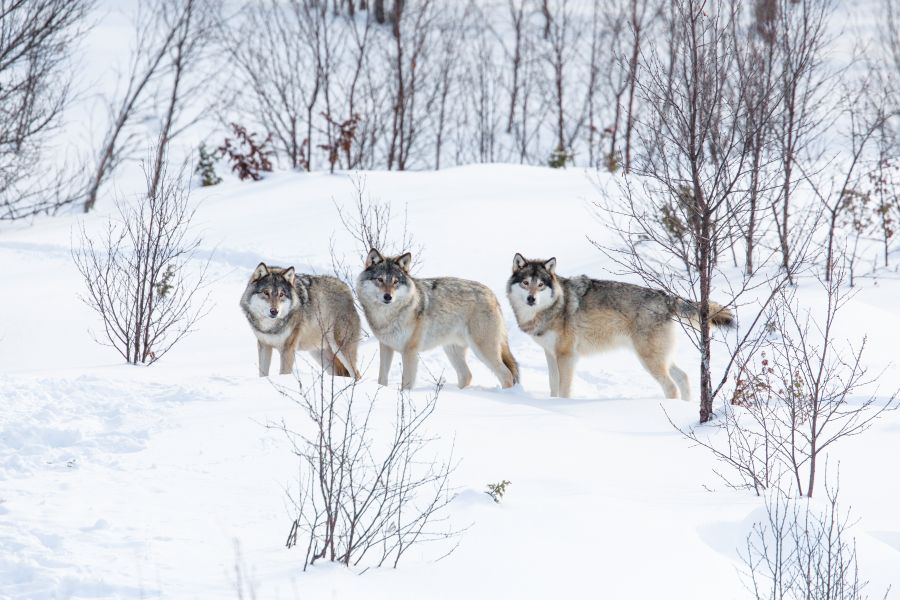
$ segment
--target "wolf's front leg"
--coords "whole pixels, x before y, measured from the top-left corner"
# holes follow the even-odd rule
[[[551,397],[559,397],[560,375],[556,357],[549,351],[545,349],[545,356],[548,368],[550,391]]]
[[[401,389],[406,390],[411,390],[414,386],[416,378],[418,359],[418,354],[416,350],[404,350],[401,355],[402,361],[402,372]]]
[[[379,343],[379,351],[380,361],[378,383],[383,386],[388,386],[388,377],[392,361],[394,354],[394,350],[382,343]],[[404,363],[404,370],[405,368],[405,361]]]
[[[574,376],[575,365],[577,358],[573,353],[557,354],[556,359],[559,381],[559,397],[568,398],[571,396],[571,388]]]
[[[281,349],[280,354],[280,374],[292,374],[295,358],[295,346],[289,345]]]
[[[258,359],[259,377],[266,377],[269,372],[273,348],[258,341]]]

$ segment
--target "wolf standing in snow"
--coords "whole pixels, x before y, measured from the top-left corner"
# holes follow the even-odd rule
[[[360,378],[356,365],[357,346],[360,339],[360,319],[355,309],[351,289],[337,278],[328,276],[297,275],[293,267],[286,268],[270,267],[261,262],[253,273],[242,297],[240,304],[258,341],[259,373],[262,378],[268,375],[273,348],[280,352],[280,374],[292,373],[296,350],[307,351],[332,374]]]
[[[528,260],[518,253],[514,257],[512,274],[507,284],[507,293],[520,329],[531,336],[544,350],[548,366],[551,396],[569,397],[577,357],[629,345],[636,353],[645,369],[657,380],[667,398],[690,400],[690,389],[687,374],[671,362],[675,339],[675,320],[697,321],[699,308],[694,303],[653,289],[621,282],[597,280],[584,276],[565,278],[555,274],[556,259],[542,260]],[[710,304],[711,324],[718,326],[732,326],[734,318],[730,310],[717,304]]]
[[[472,348],[477,357],[492,370],[505,389],[518,382],[518,366],[509,349],[503,317],[496,297],[484,284],[456,278],[415,279],[409,273],[411,254],[407,253],[397,257],[385,257],[373,248],[365,259],[365,269],[357,279],[357,292],[368,322],[380,345],[379,383],[386,386],[394,351],[400,352],[402,359],[402,389],[411,389],[415,382],[419,352],[442,346],[457,374],[459,387],[464,388],[471,382],[471,374],[465,359],[467,348]]]

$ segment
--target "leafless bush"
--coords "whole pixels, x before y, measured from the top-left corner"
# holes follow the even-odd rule
[[[236,174],[241,181],[251,179],[255,181],[262,179],[262,173],[272,171],[272,165],[270,159],[272,152],[268,149],[268,145],[271,140],[271,135],[259,141],[256,133],[249,133],[246,128],[236,123],[231,123],[231,127],[234,137],[226,137],[223,143],[217,150],[217,155],[227,158],[232,167],[232,172]]]
[[[798,304],[791,291],[782,289],[768,316],[768,340],[754,347],[739,369],[731,403],[723,408],[722,418],[712,430],[690,429],[682,432],[695,443],[710,450],[727,468],[719,474],[730,486],[753,489],[758,495],[768,489],[783,489],[789,484],[799,495],[813,496],[818,466],[826,452],[843,439],[863,433],[886,411],[898,408],[897,393],[885,398],[874,393],[863,394],[863,389],[877,381],[863,364],[864,339],[855,347],[836,338],[835,327],[838,313],[852,296],[844,286],[844,272],[839,270],[830,280],[819,279],[828,301],[825,310],[818,317]]]
[[[305,547],[304,568],[320,560],[336,562],[349,566],[396,566],[410,548],[422,543],[451,540],[460,533],[449,527],[441,513],[451,499],[449,479],[453,471],[452,456],[444,460],[430,455],[433,439],[426,432],[426,424],[435,409],[441,385],[418,407],[406,393],[388,401],[395,409],[393,424],[386,430],[375,427],[373,414],[385,404],[378,396],[363,395],[355,383],[345,385],[321,371],[310,386],[301,385],[299,391],[281,391],[301,408],[305,422],[296,430],[285,422],[269,426],[284,432],[300,460],[300,477],[298,489],[289,495],[296,512],[286,543],[288,548],[298,545]]]
[[[417,244],[408,227],[408,216],[405,210],[402,216],[402,223],[397,222],[399,216],[392,214],[392,207],[390,203],[375,199],[366,191],[364,176],[354,175],[351,179],[355,193],[352,206],[346,206],[334,202],[340,223],[354,244],[354,254],[350,259],[338,253],[332,239],[331,250],[332,269],[334,273],[354,290],[357,275],[364,258],[373,247],[389,254],[398,254],[409,251],[413,254],[412,270],[417,269],[424,247]]]
[[[77,198],[75,187],[63,168],[55,174],[49,168],[45,151],[51,135],[60,125],[62,113],[71,100],[68,58],[73,44],[83,31],[85,17],[94,4],[91,0],[0,0],[0,221],[20,219],[40,213],[53,211]]]
[[[86,286],[86,292],[82,300],[102,318],[104,340],[97,340],[113,348],[130,364],[151,364],[158,360],[189,332],[207,310],[208,298],[202,296],[205,280],[205,267],[197,274],[187,272],[187,263],[193,259],[201,240],[193,237],[189,231],[194,212],[190,207],[184,172],[172,177],[167,174],[164,161],[160,174],[145,166],[145,176],[148,193],[133,204],[120,200],[117,204],[118,217],[110,219],[102,237],[93,236],[82,224],[79,246],[72,248],[74,260]]]
[[[810,500],[791,498],[777,491],[766,496],[766,519],[754,524],[741,555],[746,571],[748,587],[757,600],[791,600],[795,599],[862,600],[869,597],[866,591],[868,582],[860,577],[855,541],[850,534],[849,528],[853,525],[849,511],[842,511],[838,503],[839,483],[830,486],[826,483],[826,500],[822,512],[815,512]]]

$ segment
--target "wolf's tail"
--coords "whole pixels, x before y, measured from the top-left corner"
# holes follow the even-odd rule
[[[515,386],[519,381],[519,368],[516,360],[512,354],[509,347],[508,341],[504,340],[501,347],[501,360],[511,373],[513,377],[513,383]]]
[[[710,322],[713,326],[729,328],[734,326],[735,322],[735,317],[733,312],[728,308],[714,302],[710,302],[709,306]],[[687,320],[696,327],[699,326],[699,305],[695,302],[689,300],[677,299],[675,310],[677,316]]]

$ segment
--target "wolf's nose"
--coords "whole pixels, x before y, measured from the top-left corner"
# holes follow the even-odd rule
[[[391,295],[386,293],[383,297],[384,301],[385,302],[387,303],[391,301],[392,300],[392,296]]]
[[[278,309],[274,308],[271,308],[270,311],[269,310],[271,316],[274,317],[278,315]]]
[[[533,305],[535,302],[535,298],[533,295],[529,295],[526,299],[529,305]]]

